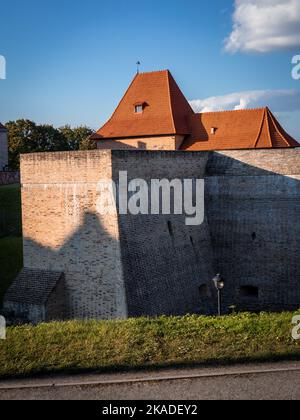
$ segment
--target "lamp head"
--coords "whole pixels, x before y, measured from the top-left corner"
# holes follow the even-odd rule
[[[224,289],[225,285],[225,281],[223,277],[219,274],[218,274],[214,277],[213,281],[215,286],[217,290],[221,290]]]

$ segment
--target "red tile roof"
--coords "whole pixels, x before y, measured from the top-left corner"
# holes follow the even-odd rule
[[[181,147],[182,150],[196,151],[209,150],[243,149],[262,148],[276,148],[299,147],[299,144],[290,136],[285,132],[268,108],[257,109],[206,113],[194,114],[193,123],[192,134],[186,138]],[[214,135],[211,129],[215,130]]]
[[[173,78],[170,72],[168,70],[155,72],[137,74],[119,104],[109,121],[91,137],[96,140],[139,137],[171,135],[182,135],[186,137],[179,149],[193,151],[234,149],[299,147],[298,143],[290,136],[284,130],[268,108],[250,110],[228,111],[197,114],[194,112]],[[144,103],[144,109],[142,113],[135,113],[135,107]]]
[[[170,135],[180,134],[185,135],[190,134],[190,129],[188,124],[191,117],[194,113],[188,102],[180,90],[169,71],[158,71],[160,72],[145,73],[137,74],[115,111],[110,120],[92,136],[93,139],[110,138],[121,138],[145,136]],[[143,112],[138,114],[134,113],[136,104],[146,104]]]

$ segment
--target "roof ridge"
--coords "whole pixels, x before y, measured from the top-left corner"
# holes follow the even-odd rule
[[[260,107],[258,108],[250,108],[234,110],[221,110],[215,111],[201,112],[195,113],[195,115],[208,114],[225,113],[243,112],[254,111],[262,111],[268,109],[268,107]]]
[[[281,131],[277,125],[276,119],[273,116],[273,115],[269,109],[267,109],[268,116],[268,120],[270,118],[272,123],[275,128],[275,129],[285,143],[290,146],[290,144],[289,142],[281,132]],[[273,147],[273,142],[272,145]],[[271,137],[271,134],[270,135]]]
[[[172,123],[174,131],[174,133],[176,133],[176,129],[174,116],[173,112],[172,101],[171,95],[170,78],[170,72],[168,71],[166,72],[167,80],[168,90],[169,100],[169,104],[171,115]]]
[[[264,113],[266,117],[267,127],[268,131],[268,135],[271,147],[272,149],[273,145],[273,141],[271,136],[270,123],[268,108],[266,108],[265,113]]]
[[[264,110],[262,117],[262,119],[259,130],[257,137],[254,144],[254,148],[256,148],[259,142],[263,128],[265,120],[266,115],[265,110]]]
[[[171,74],[169,70],[165,70],[160,72],[152,72],[147,74],[137,73],[119,102],[113,113],[107,122],[91,136],[92,139],[99,140],[106,138],[122,138],[146,135],[152,135],[165,134],[172,135],[176,134],[177,123],[176,120],[176,104],[173,103],[173,87]],[[144,100],[147,105],[141,114],[137,115],[133,108],[130,111],[130,107],[137,103],[137,100]],[[159,116],[162,112],[162,117]]]
[[[132,80],[124,95],[122,97],[118,104],[113,113],[109,119],[95,134],[99,133],[98,132],[109,124],[117,112],[121,105],[124,99],[135,81],[139,75],[139,73],[137,73]],[[92,136],[93,138],[93,135]]]
[[[163,70],[159,70],[146,72],[139,72],[138,75],[154,74],[161,73],[169,73],[171,72],[167,69]]]

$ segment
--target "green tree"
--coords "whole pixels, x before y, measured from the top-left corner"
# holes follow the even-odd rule
[[[88,138],[93,134],[93,130],[85,126],[81,126],[73,128],[68,125],[59,128],[60,133],[64,136],[68,144],[68,150],[85,150],[93,148],[93,142]]]
[[[93,149],[96,147],[94,142],[90,140],[90,137],[93,132],[90,128],[82,126],[82,127],[71,128],[70,126],[65,126],[58,129],[55,128],[51,125],[39,125],[29,120],[19,120],[15,121],[11,121],[6,124],[8,130],[9,144],[9,165],[11,169],[18,170],[19,166],[19,160],[20,154],[39,152],[71,151],[74,150],[86,150]]]
[[[65,151],[69,150],[69,146],[67,140],[61,132],[50,125],[38,125],[34,133],[33,146],[35,152],[46,152]]]
[[[21,153],[29,153],[35,151],[34,148],[35,141],[34,140],[34,134],[36,131],[36,125],[34,122],[27,120],[19,120],[15,122],[11,121],[6,124],[6,128],[8,129],[8,137],[9,159],[9,164],[10,168],[14,169],[18,169],[19,165],[19,157]]]
[[[93,150],[97,148],[96,142],[90,138],[90,136],[81,141],[80,146],[80,150]]]

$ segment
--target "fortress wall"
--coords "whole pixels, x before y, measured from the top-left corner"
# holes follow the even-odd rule
[[[300,300],[300,223],[300,151],[296,149],[218,152],[202,152],[100,151],[23,155],[21,160],[25,267],[46,270],[62,271],[66,274],[67,311],[69,317],[112,318],[145,315],[200,313],[211,313],[216,311],[216,293],[212,285],[212,277],[218,272],[224,275],[227,283],[224,292],[223,309],[234,303],[239,309],[260,310],[277,310],[298,308]],[[205,178],[206,190],[206,220],[201,226],[185,226],[185,215],[112,215],[100,216],[96,211],[98,180],[106,178],[118,181],[119,171],[127,171],[129,180],[139,178],[149,181],[153,179],[165,179]],[[243,285],[259,288],[259,296],[241,296],[240,289]]]
[[[300,304],[300,182],[300,149],[263,150],[216,152],[211,154],[207,167],[206,190],[207,210],[214,254],[215,268],[225,276],[227,283],[224,293],[224,309],[233,304],[237,304],[240,309],[263,310],[297,309]],[[239,287],[249,285],[259,287],[259,298],[241,296]]]
[[[96,204],[98,196],[97,183],[102,177],[112,177],[111,152],[92,151],[92,152],[55,153],[23,155],[21,160],[24,250],[24,267],[65,272],[66,282],[67,316],[74,318],[107,318],[126,317],[127,313],[120,255],[119,233],[117,215],[106,217],[96,214]]]
[[[212,295],[216,292],[211,288],[211,279],[215,273],[212,266],[212,252],[207,222],[200,226],[185,226],[185,215],[141,215],[137,216],[127,215],[119,216],[122,259],[127,293],[128,311],[130,316],[138,316],[145,315],[152,316],[164,314],[169,315],[181,315],[189,313],[210,313],[214,311]],[[178,179],[192,178],[203,179],[209,153],[163,152],[139,152],[120,151],[112,153],[113,176],[117,181],[119,171],[127,170],[129,181],[136,178],[141,178],[149,182],[153,179]],[[202,285],[207,285],[207,294],[201,296],[198,289]]]
[[[236,150],[217,152],[211,152],[207,167],[207,176],[240,176],[244,175],[249,176],[261,176],[263,173],[268,174],[272,173],[274,174],[290,176],[300,174],[300,148],[294,149],[263,149],[241,150]]]

